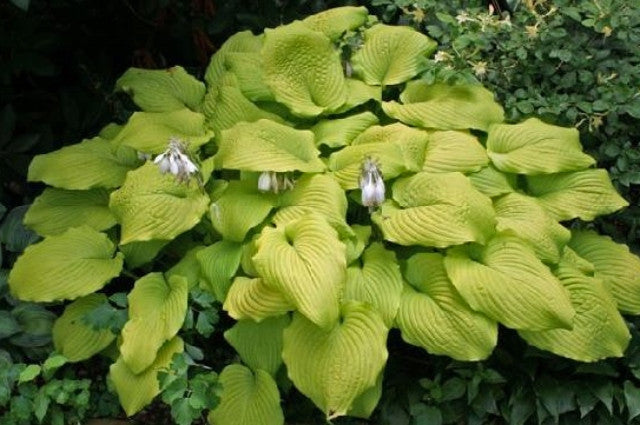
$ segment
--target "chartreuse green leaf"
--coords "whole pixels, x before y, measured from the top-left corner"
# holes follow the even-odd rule
[[[184,108],[168,112],[134,112],[126,124],[113,140],[114,144],[132,147],[140,152],[158,154],[166,150],[170,139],[177,138],[185,142],[190,150],[194,150],[211,140],[214,133],[205,129],[205,115]]]
[[[468,179],[460,173],[429,173],[423,172],[410,177],[397,180],[393,185],[393,201],[387,200],[379,210],[372,215],[372,219],[382,231],[385,239],[403,245],[415,245],[443,247],[474,241],[483,243],[494,233],[495,217],[490,199],[475,190]]]
[[[313,132],[306,130],[298,130],[270,120],[263,119],[253,123],[239,123],[227,130],[223,131],[219,144],[219,150],[216,156],[220,168],[235,169],[246,171],[265,171],[286,172],[298,170],[304,172],[319,172],[324,170],[325,166],[319,158],[319,151],[315,148]]]
[[[579,131],[575,128],[566,128],[547,124],[536,118],[531,118],[521,123],[515,124],[495,124],[490,127],[487,142],[487,153],[495,167],[501,171],[522,174],[545,174],[584,169],[596,163],[594,158],[582,152],[582,147],[579,140]]]
[[[137,268],[152,261],[158,254],[162,248],[171,241],[166,240],[147,240],[149,241],[133,242],[119,246],[120,251],[124,254],[124,260],[127,265],[132,268]]]
[[[368,419],[376,408],[382,395],[382,387],[384,371],[382,371],[376,380],[376,384],[363,392],[355,399],[346,415],[361,418]]]
[[[220,396],[220,402],[209,415],[209,422],[218,425],[284,425],[284,418],[280,403],[280,397],[276,383],[269,373],[262,370],[256,370],[255,373],[246,367],[236,364],[225,367],[221,373],[218,381],[222,388],[222,392]]]
[[[558,328],[571,329],[575,313],[566,290],[554,275],[536,256],[529,244],[510,234],[500,234],[490,240],[485,246],[475,245],[450,248],[447,252],[445,263],[448,277],[461,295],[471,308],[511,328],[537,331]]]
[[[202,192],[198,185],[194,182],[187,184],[178,182],[171,174],[161,174],[157,166],[151,163],[147,164],[129,173],[122,187],[110,195],[110,208],[122,226],[121,244],[127,244],[136,241],[145,241],[157,239],[169,240],[197,225],[207,208],[209,200],[208,196]]]
[[[572,330],[554,329],[536,332],[521,330],[519,333],[529,344],[565,357],[580,361],[589,362],[595,361],[608,357],[622,357],[630,339],[630,335],[624,320],[617,311],[616,302],[600,279],[588,276],[576,264],[572,257],[577,255],[567,248],[564,255],[555,272],[560,281],[569,293],[571,302],[576,312]]]
[[[293,114],[304,117],[315,117],[326,111],[336,110],[344,104],[347,98],[345,80],[338,50],[334,48],[329,38],[323,34],[312,30],[302,23],[295,22],[289,25],[265,30],[265,37],[262,52],[263,68],[265,81],[274,94],[277,101],[287,106]]]
[[[374,113],[366,111],[361,113],[338,119],[327,119],[321,120],[311,128],[315,136],[315,142],[317,146],[325,145],[331,148],[335,148],[348,145],[359,135],[368,128],[380,122]]]
[[[457,131],[437,131],[430,134],[424,157],[423,171],[432,172],[453,172],[457,171],[465,173],[478,171],[489,163],[488,157],[484,148],[478,141],[476,137],[467,132]]]
[[[382,108],[387,115],[404,123],[420,127],[444,130],[461,130],[474,129],[487,131],[491,124],[503,122],[504,114],[502,107],[494,101],[494,94],[480,85],[460,85],[452,86],[444,84],[429,84],[424,81],[418,80],[409,82],[400,97],[402,104],[392,101],[382,103]]]
[[[251,320],[243,320],[239,321],[232,327],[224,333],[224,338],[239,354],[243,362],[253,370],[261,369],[275,377],[275,375],[282,363],[283,331],[290,323],[290,319],[288,315],[280,315],[282,316],[268,318],[262,321],[258,322]]]
[[[594,277],[601,280],[616,301],[620,311],[629,314],[640,314],[640,259],[629,251],[627,245],[615,243],[610,237],[600,235],[592,231],[573,230],[569,245],[578,255],[591,263],[594,268]]]
[[[302,21],[306,26],[315,31],[321,32],[334,41],[340,38],[342,34],[348,31],[357,29],[366,23],[368,19],[368,12],[366,7],[343,6],[334,8],[309,16]]]
[[[433,354],[446,355],[460,361],[475,361],[487,358],[491,353],[497,342],[497,323],[481,313],[472,310],[459,294],[447,276],[442,255],[438,253],[422,253],[413,255],[407,262],[405,277],[411,286],[405,285],[396,321],[404,340],[411,344],[422,347]]]
[[[388,328],[392,327],[400,304],[403,282],[398,263],[394,252],[385,249],[381,243],[374,243],[364,251],[362,267],[356,265],[348,267],[343,299],[352,300],[368,303],[380,314]]]
[[[372,226],[367,226],[355,224],[351,226],[353,233],[353,237],[348,238],[344,241],[346,246],[347,264],[350,264],[359,258],[362,254],[366,246],[367,246],[372,233]]]
[[[84,191],[74,191],[52,188],[46,188],[42,194],[36,198],[24,217],[24,224],[42,236],[60,234],[72,227],[87,225],[97,230],[104,230],[116,225],[116,220],[109,208],[109,193],[103,189],[95,189]]]
[[[437,44],[427,36],[409,27],[403,26],[391,26],[379,24],[367,29],[364,33],[364,44],[352,57],[352,63],[354,72],[369,85],[380,85],[384,86],[398,84],[408,81],[424,69],[427,57],[436,50]]]
[[[189,74],[181,66],[176,66],[163,70],[152,70],[136,68],[129,68],[116,82],[115,90],[126,92],[141,109],[148,112],[166,112],[188,108],[192,110],[197,110],[202,102],[205,92],[205,85]]]
[[[348,301],[341,307],[341,320],[335,323],[333,327],[322,329],[299,313],[295,313],[291,324],[284,332],[284,346],[282,356],[290,378],[298,389],[315,403],[325,414],[330,419],[345,415],[353,405],[358,396],[376,384],[376,380],[384,365],[388,355],[386,347],[387,329],[381,317],[372,307],[360,302]]]
[[[226,57],[228,53],[237,52],[244,53],[259,52],[262,46],[263,35],[254,35],[249,31],[243,31],[235,34],[228,38],[224,43],[211,58],[210,62],[206,70],[204,78],[210,89],[220,83],[225,70]]]
[[[603,169],[592,169],[582,171],[549,175],[527,176],[527,189],[529,194],[536,197],[545,210],[557,221],[569,220],[575,218],[580,218],[587,221],[591,221],[597,216],[611,213],[628,206],[628,202],[619,195],[614,188],[609,178],[607,171]]]
[[[476,189],[487,196],[494,197],[513,192],[515,191],[516,183],[516,175],[512,174],[503,173],[497,170],[492,165],[482,168],[480,171],[467,175]]]
[[[212,202],[209,208],[211,221],[213,228],[229,241],[242,242],[251,229],[263,222],[276,204],[276,197],[271,193],[262,193],[258,191],[256,179],[230,181],[220,196]]]
[[[94,293],[78,299],[66,307],[63,313],[55,322],[53,326],[52,333],[54,346],[56,351],[64,356],[71,362],[77,362],[85,360],[91,357],[101,351],[114,341],[116,337],[109,329],[103,329],[97,330],[84,323],[84,316],[106,302],[107,298],[104,294]]]
[[[118,276],[122,268],[123,259],[120,253],[113,257],[115,246],[106,235],[86,226],[71,228],[62,234],[48,237],[42,241],[26,248],[23,255],[18,258],[9,275],[9,287],[14,296],[24,301],[47,302],[66,299],[74,299],[98,291],[114,277]]]
[[[362,81],[354,78],[346,78],[345,81],[347,93],[347,98],[345,102],[341,107],[331,113],[335,114],[341,114],[365,103],[370,100],[374,100],[380,103],[382,96],[382,88],[379,86],[372,86],[368,85]]]
[[[131,416],[138,412],[153,401],[156,395],[160,394],[159,382],[157,377],[158,372],[169,369],[173,355],[184,351],[184,344],[181,338],[176,336],[161,347],[156,356],[152,364],[142,372],[137,374],[132,371],[124,360],[121,355],[116,362],[111,365],[110,370],[109,377],[113,384],[119,397],[120,403],[127,415]]]
[[[276,228],[264,228],[257,242],[257,252],[253,257],[254,266],[267,285],[281,292],[303,314],[320,327],[327,328],[333,326],[339,315],[339,298],[346,271],[346,258],[345,245],[340,241],[336,231],[321,215],[309,214],[297,220]]]
[[[236,76],[239,89],[246,98],[254,102],[265,101],[274,101],[274,95],[265,83],[262,68],[262,58],[259,52],[228,52],[225,56],[225,63],[228,70]]]
[[[510,231],[525,241],[529,242],[540,259],[547,262],[555,263],[559,261],[565,246],[571,237],[570,231],[549,216],[534,198],[513,192],[494,200],[494,209],[496,213],[497,224],[496,228],[499,232]]]
[[[236,277],[231,286],[224,302],[223,308],[228,312],[231,317],[237,320],[250,319],[256,321],[260,321],[273,316],[278,316],[295,309],[292,303],[280,292],[272,288],[264,282],[262,278],[256,278],[252,279],[244,277]]]
[[[184,322],[187,308],[188,288],[188,283],[186,278],[182,276],[171,276],[166,281],[161,273],[149,273],[136,281],[133,289],[127,297],[129,302],[128,320],[122,331],[122,342],[120,349],[122,359],[133,373],[138,374],[148,368],[154,361],[157,352],[164,343],[174,337]]]
[[[64,147],[51,153],[35,156],[29,167],[28,176],[28,181],[40,181],[58,188],[74,190],[84,190],[96,187],[113,188],[121,185],[128,171],[138,166],[139,161],[134,150],[128,147],[118,148],[105,139],[97,137],[74,145]]]
[[[242,244],[225,240],[216,242],[212,245],[205,248],[197,253],[197,259],[200,265],[201,272],[210,286],[209,288],[219,302],[223,302],[225,299],[233,278],[238,270],[242,254]]]
[[[181,259],[168,270],[166,271],[164,275],[167,280],[174,276],[181,276],[187,279],[189,291],[195,287],[203,287],[208,286],[201,270],[200,263],[197,257],[200,251],[204,250],[205,246],[201,246],[196,246],[188,250]]]

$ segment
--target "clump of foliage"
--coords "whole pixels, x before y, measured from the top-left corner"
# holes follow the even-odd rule
[[[433,83],[418,77],[428,71],[437,43],[409,27],[381,25],[362,6],[329,10],[255,35],[247,31],[232,36],[211,59],[203,84],[180,67],[151,71],[131,68],[116,83],[141,108],[123,125],[110,124],[94,138],[33,159],[28,179],[50,185],[28,210],[23,221],[45,239],[27,248],[8,275],[11,292],[22,301],[69,302],[53,327],[54,348],[74,363],[110,349],[116,354],[108,375],[128,416],[138,412],[159,394],[186,423],[208,408],[213,424],[283,424],[277,375],[284,363],[290,382],[330,418],[346,415],[368,418],[380,399],[389,330],[397,327],[406,343],[461,361],[486,359],[497,344],[498,323],[514,330],[531,345],[565,357],[588,362],[622,355],[631,336],[620,313],[640,314],[640,260],[624,247],[572,220],[589,221],[627,206],[613,187],[605,170],[593,168],[594,159],[582,151],[577,130],[554,126],[534,118],[510,125],[492,93],[478,85]],[[192,360],[201,354],[183,341],[195,332],[205,339],[217,325],[216,299],[235,322],[223,334],[243,363],[227,365],[217,377],[185,378],[184,359],[170,364],[186,350]],[[119,318],[126,307],[126,320],[100,321],[99,308]],[[221,386],[219,404],[214,398],[216,384]]]

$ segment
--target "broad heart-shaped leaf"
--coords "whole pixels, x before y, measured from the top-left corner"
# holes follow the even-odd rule
[[[376,384],[363,392],[354,400],[346,416],[351,416],[366,419],[368,419],[371,415],[380,401],[382,394],[382,385],[384,373],[383,369],[376,380]]]
[[[196,287],[201,288],[208,286],[208,283],[204,277],[201,270],[200,263],[197,257],[200,251],[206,249],[201,244],[188,250],[181,259],[168,270],[164,274],[165,279],[168,280],[173,276],[181,276],[187,279],[188,289],[190,290]]]
[[[203,275],[210,286],[208,289],[212,292],[218,301],[223,302],[227,295],[232,279],[235,275],[239,266],[242,254],[242,245],[238,243],[224,240],[215,243],[198,252],[197,257]]]
[[[94,293],[78,299],[66,307],[63,314],[55,321],[52,331],[53,342],[56,351],[64,356],[71,362],[77,362],[85,360],[100,352],[115,340],[116,336],[108,329],[97,330],[84,323],[83,319],[86,314],[101,305],[107,300],[106,296],[102,294]]]
[[[24,217],[24,224],[42,236],[53,235],[61,233],[72,227],[87,225],[99,231],[107,229],[115,225],[117,221],[108,207],[109,199],[109,193],[103,189],[95,189],[84,191],[72,191],[47,187],[42,194],[36,198]]]
[[[405,285],[396,321],[404,340],[411,344],[423,347],[432,354],[446,355],[460,361],[475,361],[487,358],[491,353],[497,342],[497,323],[481,313],[473,311],[459,294],[447,276],[442,255],[438,253],[422,253],[413,255],[407,262],[405,277],[412,287]]]
[[[255,178],[241,181],[230,181],[218,199],[213,200],[209,208],[211,222],[214,229],[222,235],[224,239],[236,242],[242,242],[250,230],[259,224],[265,219],[276,204],[276,197],[271,193],[263,193],[258,190]]]
[[[593,220],[597,216],[611,213],[628,206],[628,202],[617,193],[610,180],[607,171],[603,169],[592,169],[582,171],[547,175],[527,176],[527,192],[536,198],[543,207],[555,220],[562,221],[577,218],[587,221]]]
[[[316,145],[325,145],[331,148],[336,148],[350,144],[358,135],[373,125],[378,124],[379,120],[372,112],[366,111],[361,113],[338,119],[327,119],[321,120],[311,128],[315,136],[315,141]]]
[[[264,228],[260,237],[257,241],[257,252],[253,257],[253,262],[258,272],[269,286],[282,292],[288,300],[296,306],[299,311],[319,326],[324,328],[331,327],[339,317],[339,298],[346,271],[346,259],[345,246],[339,239],[336,230],[320,215],[309,214],[297,220],[276,228]]]
[[[410,177],[397,180],[393,186],[393,201],[386,201],[379,210],[372,215],[372,219],[382,231],[385,239],[403,245],[416,245],[442,247],[475,241],[483,243],[494,233],[495,217],[490,199],[480,193],[473,188],[468,178],[459,173],[427,173],[423,172]]]
[[[256,36],[249,31],[243,31],[235,34],[228,38],[225,42],[216,52],[212,57],[206,70],[204,78],[209,88],[213,87],[219,84],[225,71],[226,56],[228,53],[237,52],[246,53],[259,52],[262,46],[263,35]]]
[[[571,237],[570,231],[549,216],[534,198],[513,192],[494,200],[494,209],[496,213],[497,224],[496,228],[499,232],[509,230],[522,239],[530,243],[536,254],[541,260],[552,263],[557,263],[560,259],[563,249]]]
[[[346,414],[358,396],[375,384],[388,356],[386,345],[387,329],[380,315],[370,306],[354,301],[348,301],[341,307],[341,320],[332,327],[327,329],[320,328],[299,313],[295,313],[291,324],[284,332],[284,346],[282,356],[287,368],[289,376],[297,388],[314,402],[325,414],[330,419]]]
[[[298,170],[304,172],[319,172],[324,170],[325,166],[319,158],[319,151],[315,148],[313,132],[306,130],[298,130],[270,120],[262,119],[253,123],[240,122],[230,129],[222,131],[222,136],[219,142],[219,150],[216,156],[216,161],[222,168],[261,172],[262,171],[287,172]]]
[[[458,171],[463,173],[479,171],[483,167],[489,164],[489,160],[483,146],[478,142],[477,138],[467,132],[457,131],[437,131],[430,134],[424,157],[424,164],[422,170],[429,172],[453,172]]]
[[[380,103],[382,96],[382,88],[379,86],[372,86],[368,85],[362,81],[354,78],[346,78],[345,81],[347,93],[347,98],[344,104],[339,108],[331,112],[331,114],[341,114],[348,111],[369,101],[374,100]]]
[[[366,246],[367,246],[372,233],[372,228],[373,227],[355,224],[351,226],[354,236],[345,241],[347,257],[347,264],[350,264],[359,258],[362,254]]]
[[[484,248],[478,245],[449,248],[444,262],[448,277],[470,307],[511,328],[537,331],[558,328],[571,329],[575,312],[570,302],[568,294],[556,277],[550,271],[536,256],[532,248],[525,242],[515,236],[508,234],[499,234],[488,242]]]
[[[274,29],[267,29],[262,50],[263,68],[265,81],[274,94],[277,101],[287,106],[293,114],[303,117],[315,117],[326,111],[336,110],[344,104],[347,98],[345,80],[339,54],[330,41],[324,34],[311,30],[302,23],[296,22]]]
[[[113,363],[110,368],[109,377],[113,384],[119,397],[120,403],[128,416],[131,416],[138,412],[153,401],[156,395],[160,394],[159,382],[157,376],[159,371],[168,369],[174,354],[183,352],[184,348],[184,344],[181,338],[176,336],[162,346],[152,364],[145,370],[139,374],[133,373],[121,355],[115,363]]]
[[[281,315],[281,316],[269,318],[260,322],[256,322],[252,320],[245,320],[239,321],[231,328],[224,333],[224,338],[238,353],[245,364],[255,371],[259,369],[263,370],[275,377],[277,371],[282,363],[283,331],[290,323],[290,319],[288,315]]]
[[[334,8],[309,16],[302,21],[306,26],[315,31],[321,32],[334,41],[340,38],[343,33],[347,31],[354,30],[365,24],[368,19],[368,12],[366,7],[343,6]]]
[[[269,317],[282,315],[295,309],[292,303],[288,301],[282,293],[273,289],[264,282],[262,278],[256,278],[252,279],[240,276],[236,277],[230,288],[224,303],[223,307],[229,314],[233,318],[237,320],[250,319],[257,321],[261,321]]]
[[[631,253],[626,245],[616,243],[608,237],[600,235],[592,231],[573,230],[569,245],[578,255],[591,263],[594,268],[594,277],[602,281],[618,304],[618,309],[627,314],[640,314],[640,258]]]
[[[503,173],[497,170],[491,165],[483,168],[480,171],[467,175],[476,189],[487,196],[491,197],[495,197],[510,193],[515,191],[517,175]]]
[[[494,101],[494,94],[479,85],[460,85],[452,86],[444,84],[436,84],[430,85],[423,81],[410,81],[400,97],[402,104],[392,101],[382,103],[382,108],[387,115],[404,123],[420,127],[444,130],[459,130],[474,129],[487,131],[491,124],[503,122],[504,114],[502,107]]]
[[[220,402],[209,415],[209,422],[218,425],[284,425],[284,418],[280,404],[280,397],[276,383],[269,373],[262,370],[256,370],[255,373],[246,367],[236,364],[225,366],[219,377],[219,383],[222,387],[222,392],[220,396]]]
[[[258,51],[249,53],[243,52],[228,52],[225,56],[225,60],[226,68],[235,75],[240,90],[245,97],[250,100],[255,102],[264,101],[274,101],[274,96],[270,89],[265,83],[262,68],[262,58]]]
[[[571,257],[577,255],[567,248],[566,252],[555,273],[570,295],[571,302],[576,312],[573,329],[555,329],[537,332],[529,331],[518,332],[528,343],[537,347],[571,359],[586,362],[596,361],[608,357],[622,357],[630,339],[630,335],[625,322],[618,312],[615,301],[601,280],[584,274],[573,261]]]
[[[157,166],[149,162],[136,170],[129,173],[122,187],[110,195],[110,208],[122,226],[121,245],[136,241],[145,241],[157,239],[169,240],[190,229],[196,225],[206,210],[209,200],[207,195],[203,193],[195,182],[183,183],[178,182],[171,174],[161,174]]]
[[[84,190],[96,187],[112,188],[120,186],[124,180],[127,172],[140,164],[135,151],[128,147],[118,148],[105,139],[97,137],[74,145],[64,147],[51,153],[35,156],[29,167],[28,176],[29,181],[41,181],[55,187],[73,190]]]
[[[122,359],[133,373],[138,374],[145,370],[153,363],[157,353],[161,346],[176,335],[184,321],[187,309],[188,287],[187,279],[182,276],[173,276],[166,280],[161,273],[149,273],[136,281],[133,289],[128,296],[129,304],[129,318],[122,331],[122,342],[120,349]]]
[[[403,283],[402,276],[394,252],[386,250],[381,243],[374,243],[365,250],[363,257],[363,267],[353,266],[348,268],[345,288],[343,298],[347,300],[353,300],[368,303],[380,314],[388,328],[392,327],[399,306]]]
[[[190,75],[181,66],[175,66],[164,70],[151,70],[136,68],[129,68],[116,82],[116,90],[126,92],[141,109],[148,112],[167,112],[182,109],[186,107],[193,110],[197,110],[202,102],[205,92],[205,85]]]
[[[124,260],[128,267],[133,268],[139,267],[152,261],[158,254],[162,248],[171,241],[166,240],[147,240],[149,241],[133,242],[119,246],[120,251],[124,254]]]
[[[582,147],[579,140],[579,131],[575,128],[565,128],[547,124],[536,118],[531,118],[519,124],[495,124],[490,127],[487,142],[487,152],[496,168],[505,172],[524,174],[545,174],[584,169],[596,163],[594,158],[582,152]]]
[[[126,124],[113,140],[114,144],[132,147],[138,151],[151,154],[158,154],[166,150],[170,139],[177,138],[185,142],[190,150],[195,150],[212,139],[214,133],[205,129],[205,115],[184,108],[168,112],[134,112]]]
[[[364,44],[352,57],[353,71],[368,84],[385,86],[399,84],[409,80],[422,71],[426,62],[426,58],[436,50],[437,45],[433,40],[409,27],[378,24],[364,32]]]
[[[72,300],[99,290],[113,278],[119,275],[124,261],[120,252],[113,258],[115,247],[106,235],[86,226],[76,228],[71,228],[62,234],[48,237],[42,241],[28,247],[15,263],[9,275],[9,284],[12,294],[17,298],[24,301],[47,302],[66,299]]]

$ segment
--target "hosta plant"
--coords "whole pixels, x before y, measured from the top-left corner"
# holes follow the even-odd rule
[[[580,224],[628,205],[613,189],[606,171],[594,168],[594,160],[583,152],[576,129],[552,126],[532,117],[520,123],[504,123],[503,109],[482,86],[429,84],[420,78],[436,48],[434,41],[410,28],[389,26],[376,22],[363,7],[336,8],[256,35],[243,31],[231,37],[212,58],[202,83],[179,67],[162,70],[129,69],[116,84],[118,90],[128,93],[139,108],[124,125],[110,125],[94,138],[33,159],[28,179],[50,185],[25,214],[25,223],[45,238],[20,256],[8,279],[13,295],[27,301],[68,303],[53,329],[55,348],[71,361],[82,361],[104,350],[118,354],[108,374],[127,414],[135,414],[160,392],[157,376],[185,346],[180,335],[193,291],[208,291],[237,322],[223,334],[243,362],[222,369],[220,401],[208,418],[217,425],[283,424],[276,374],[284,366],[291,383],[331,419],[343,415],[369,417],[380,396],[390,328],[397,328],[406,342],[458,360],[475,361],[488,357],[497,343],[499,324],[516,330],[530,345],[585,362],[623,354],[630,337],[621,313],[640,314],[640,261],[626,248]],[[90,327],[85,318],[113,292],[113,282],[129,282],[128,317],[122,329]],[[170,251],[184,256],[172,265]]]

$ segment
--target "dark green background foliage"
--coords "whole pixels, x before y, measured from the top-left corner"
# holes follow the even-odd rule
[[[42,364],[52,349],[50,331],[58,307],[45,308],[15,301],[7,294],[6,272],[18,254],[37,237],[20,225],[26,206],[42,188],[25,183],[27,165],[35,154],[48,152],[94,134],[106,123],[126,119],[133,109],[128,100],[112,92],[114,82],[128,67],[159,68],[180,64],[200,78],[211,54],[234,32],[247,29],[257,32],[327,8],[349,4],[364,4],[386,22],[412,25],[438,41],[440,54],[422,77],[429,81],[480,81],[496,94],[511,121],[534,115],[554,124],[579,127],[585,147],[611,174],[615,184],[632,206],[597,222],[602,231],[640,251],[640,209],[638,205],[640,177],[640,2],[621,0],[490,1],[384,0],[351,1],[329,0],[240,0],[234,1],[122,0],[99,2],[85,0],[13,1],[0,2],[0,266],[0,366],[0,411],[17,424],[30,423],[41,414],[45,421],[62,420],[66,423],[94,416],[121,416],[116,401],[100,377],[105,375],[105,365],[97,359],[18,384],[18,374],[30,364]],[[613,424],[640,423],[640,321],[629,318],[633,339],[625,358],[588,365],[559,359],[530,348],[503,328],[499,347],[487,362],[460,363],[401,344],[399,336],[392,334],[382,402],[369,423],[394,425],[483,424]],[[173,414],[182,425],[202,417],[200,412],[209,407],[203,394],[215,394],[215,373],[235,356],[220,334],[231,321],[218,315],[218,308],[206,294],[193,294],[182,334],[188,344],[187,354],[174,365],[174,379],[163,378],[163,399],[138,416],[139,422],[161,423]],[[283,393],[285,414],[296,423],[324,423],[320,413],[294,389]],[[122,326],[127,301],[116,292],[104,306],[86,320],[95,327]],[[180,259],[180,242],[166,251]],[[361,424],[357,419],[339,419],[336,424]],[[193,404],[178,402],[187,394],[194,398]]]

